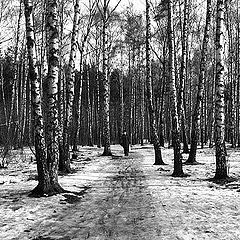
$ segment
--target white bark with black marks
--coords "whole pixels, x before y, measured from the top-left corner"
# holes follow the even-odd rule
[[[217,0],[217,15],[216,22],[217,20],[216,29],[216,77],[215,100],[215,135],[216,157],[216,168],[215,179],[224,179],[228,177],[227,164],[226,158],[225,137],[225,125],[224,92],[225,88],[224,79],[225,72],[224,59],[224,35],[223,31],[224,25],[224,0]]]
[[[25,9],[25,13],[27,48],[28,61],[29,71],[29,78],[31,82],[31,96],[33,113],[34,121],[34,132],[35,138],[34,142],[36,155],[37,166],[38,176],[38,186],[34,189],[32,193],[41,195],[48,194],[50,187],[50,181],[48,169],[47,164],[47,158],[45,142],[44,135],[44,131],[42,109],[41,104],[40,85],[40,81],[37,68],[36,62],[36,54],[35,47],[36,47],[34,35],[34,31],[32,11],[33,10],[32,1],[26,0],[24,2]]]
[[[177,108],[177,93],[175,84],[174,53],[174,45],[173,24],[173,2],[174,1],[170,0],[168,2],[168,33],[169,55],[169,72],[170,76],[169,78],[170,100],[171,107],[172,127],[172,140],[174,151],[174,170],[172,175],[175,177],[181,177],[185,175],[183,172],[182,165],[182,157],[180,151],[181,150],[180,139],[179,118]]]

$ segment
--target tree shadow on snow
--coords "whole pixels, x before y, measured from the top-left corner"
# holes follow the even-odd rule
[[[59,201],[63,202],[66,202],[70,204],[74,204],[80,202],[84,196],[87,192],[87,190],[91,188],[90,186],[85,186],[82,188],[84,189],[79,192],[73,192],[69,191],[66,193],[65,193],[61,195],[65,197],[65,199]]]
[[[13,190],[15,191],[8,190],[8,191],[5,195],[1,196],[0,197],[0,198],[8,200],[11,200],[13,202],[18,202],[21,198],[26,197],[28,197],[29,191],[23,190],[18,190],[20,191]]]
[[[236,188],[239,193],[240,191],[240,179],[236,177],[228,177],[223,179],[209,178],[204,180],[207,181],[211,183],[215,184],[215,186],[213,185],[209,185],[210,188],[216,187],[220,186],[218,187],[229,189],[236,190]]]
[[[46,237],[41,236],[31,239],[34,240],[71,240],[71,238],[67,236],[65,237],[60,238],[56,238]]]

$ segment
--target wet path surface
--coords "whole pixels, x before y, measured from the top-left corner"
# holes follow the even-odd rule
[[[86,171],[81,176],[91,180],[85,183],[90,185],[84,196],[80,201],[72,202],[72,204],[63,208],[60,214],[58,213],[56,217],[52,216],[46,221],[39,226],[39,233],[42,237],[47,236],[51,239],[129,239],[133,240],[142,239],[155,239],[157,232],[153,231],[154,208],[151,203],[151,196],[146,186],[146,177],[141,166],[143,157],[134,150],[129,157],[109,157],[101,158],[101,161],[94,159],[95,167],[91,167],[91,172]],[[43,228],[46,232],[42,232]]]

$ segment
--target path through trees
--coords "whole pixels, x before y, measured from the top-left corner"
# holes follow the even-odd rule
[[[107,239],[183,239],[187,238],[198,239],[211,239],[215,240],[239,238],[240,234],[239,227],[239,206],[240,194],[235,190],[239,188],[240,184],[236,182],[220,185],[215,184],[205,180],[213,176],[214,162],[214,152],[206,149],[198,155],[204,165],[186,166],[185,172],[191,173],[191,177],[185,178],[177,178],[171,177],[173,153],[168,149],[164,149],[162,153],[169,165],[159,166],[154,166],[154,148],[149,145],[142,147],[138,144],[130,152],[130,157],[124,157],[122,148],[115,146],[111,147],[114,156],[106,157],[100,156],[102,152],[96,147],[85,147],[81,149],[81,157],[72,163],[78,172],[59,178],[60,183],[63,187],[76,193],[66,193],[46,198],[39,198],[37,202],[32,198],[27,197],[29,187],[34,186],[36,181],[33,177],[34,164],[26,160],[21,162],[22,166],[27,165],[23,174],[19,165],[18,167],[17,176],[5,177],[5,183],[1,185],[0,194],[0,239],[43,239],[47,238],[52,240],[61,239],[94,239],[98,238]],[[240,174],[236,167],[239,163],[239,153],[231,151],[231,163],[236,175]],[[11,167],[16,168],[16,160]]]

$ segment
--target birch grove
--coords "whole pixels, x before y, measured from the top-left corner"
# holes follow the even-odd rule
[[[198,1],[184,0],[171,1],[161,0],[157,1],[147,0],[143,3],[125,5],[120,1],[61,1],[49,0],[45,2],[19,1],[15,5],[2,3],[4,9],[0,9],[0,25],[2,30],[0,36],[0,138],[1,151],[0,168],[7,168],[9,153],[30,148],[37,162],[38,184],[32,193],[38,195],[49,195],[65,191],[58,182],[58,173],[72,173],[71,160],[81,158],[81,146],[98,147],[104,156],[111,158],[115,154],[111,146],[121,144],[121,135],[126,131],[132,148],[149,144],[153,145],[154,155],[154,165],[164,165],[167,157],[161,154],[165,148],[172,148],[173,157],[173,177],[185,177],[184,165],[197,165],[202,160],[198,158],[199,148],[216,147],[216,168],[215,179],[225,179],[229,177],[229,167],[227,153],[229,148],[237,149],[240,144],[240,119],[239,115],[240,87],[240,51],[239,24],[240,14],[238,1],[204,0],[202,5]]]

